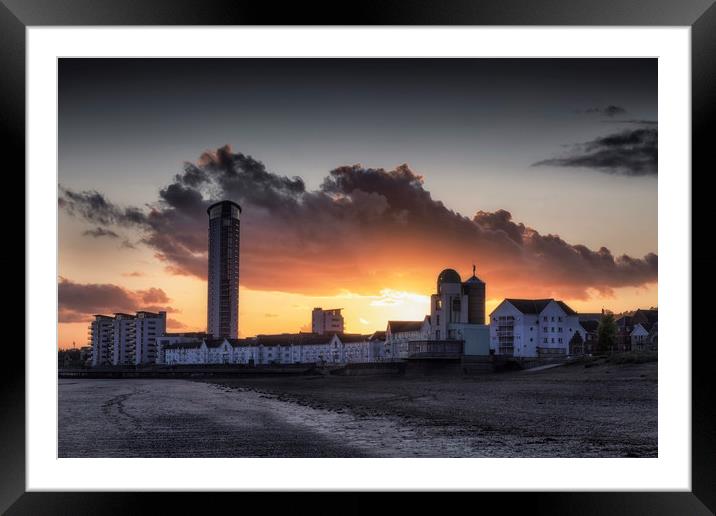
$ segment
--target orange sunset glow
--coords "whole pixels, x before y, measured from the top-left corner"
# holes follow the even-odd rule
[[[369,60],[202,60],[202,74],[188,73],[194,64],[180,60],[63,60],[60,69],[58,224],[58,347],[86,346],[92,315],[143,310],[167,312],[167,332],[207,330],[208,206],[224,199],[240,205],[239,336],[309,330],[313,307],[342,308],[347,331],[366,334],[385,329],[388,320],[421,320],[427,314],[439,271],[452,267],[466,280],[476,265],[478,277],[486,283],[487,314],[505,298],[556,298],[579,312],[624,311],[658,306],[656,60],[605,60],[598,68],[589,60]]]

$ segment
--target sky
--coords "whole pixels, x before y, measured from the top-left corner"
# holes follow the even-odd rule
[[[657,305],[657,60],[648,59],[61,59],[59,65],[59,272],[59,347],[84,346],[92,313],[167,309],[170,331],[204,331],[206,326],[206,284],[207,204],[226,197],[242,205],[239,335],[308,330],[312,307],[344,308],[347,331],[366,333],[385,328],[387,320],[417,320],[426,315],[438,272],[450,266],[467,279],[475,263],[478,276],[487,283],[488,312],[505,297],[562,299],[578,311],[626,310]]]

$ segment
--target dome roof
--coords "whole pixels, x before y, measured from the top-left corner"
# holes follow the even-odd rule
[[[445,283],[454,283],[461,284],[461,279],[458,273],[453,269],[444,269],[439,275],[437,281],[438,285]]]

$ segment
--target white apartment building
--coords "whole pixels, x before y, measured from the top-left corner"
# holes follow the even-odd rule
[[[134,320],[135,316],[131,314],[121,313],[115,313],[113,323],[113,350],[112,365],[119,365],[126,366],[135,365],[135,348],[136,350],[135,331],[136,325]]]
[[[90,336],[92,348],[92,363],[93,367],[113,365],[118,366],[132,366],[155,363],[158,357],[157,338],[164,333],[166,328],[166,311],[157,313],[141,311],[135,314],[117,313],[112,316],[102,315],[95,315],[95,320],[90,323]]]
[[[551,299],[530,300],[526,299],[504,299],[490,315],[490,350],[498,355],[520,357],[554,357],[567,356],[569,352],[569,342],[575,333],[580,333],[582,340],[586,340],[586,332],[579,322],[578,314],[562,301]]]
[[[90,338],[92,350],[92,366],[95,367],[110,365],[112,363],[114,339],[113,328],[113,317],[104,315],[95,315],[95,320],[90,323]]]
[[[157,314],[152,312],[140,311],[135,316],[135,348],[134,361],[135,365],[148,364],[156,363],[157,359],[157,338],[166,332],[166,312],[161,311]]]

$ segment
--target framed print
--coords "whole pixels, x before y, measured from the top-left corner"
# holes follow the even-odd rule
[[[639,1],[608,6],[546,2],[538,15],[526,4],[453,2],[439,9],[395,4],[357,8],[350,21],[327,12],[274,13],[245,4],[215,2],[213,8],[157,2],[139,7],[4,1],[2,8],[3,115],[6,140],[26,172],[26,341],[4,388],[3,506],[9,513],[135,511],[145,499],[191,491],[350,491],[356,506],[372,505],[375,491],[458,491],[500,502],[509,495],[537,512],[708,513],[713,510],[713,408],[708,397],[709,348],[698,332],[703,303],[692,302],[692,276],[711,263],[691,250],[706,214],[692,208],[698,170],[713,162],[704,134],[714,111],[714,8],[708,1],[666,6]]]

